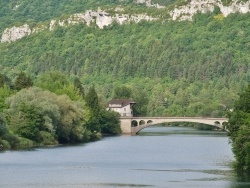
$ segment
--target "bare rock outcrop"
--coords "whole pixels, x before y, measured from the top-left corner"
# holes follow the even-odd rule
[[[180,6],[181,7],[177,7],[173,10],[169,12],[173,20],[192,20],[193,16],[199,12],[204,13],[213,12],[215,7],[215,6],[219,7],[221,12],[224,16],[225,17],[232,13],[246,13],[250,12],[250,1],[243,2],[241,1],[235,0],[228,6],[224,6],[221,0],[191,0],[191,2],[186,5]]]
[[[23,24],[25,25],[19,26],[16,27],[16,26],[9,28],[5,29],[2,35],[1,42],[1,43],[6,42],[10,42],[15,41],[24,37],[31,34],[31,30],[28,24]]]
[[[99,27],[99,28],[103,29],[104,27],[112,24],[112,22],[116,22],[119,24],[123,24],[133,22],[137,23],[141,21],[141,20],[152,21],[158,19],[152,17],[145,14],[130,15],[126,14],[119,14],[121,13],[119,12],[124,10],[121,8],[116,9],[117,13],[114,15],[112,15],[107,12],[100,9],[96,11],[89,10],[84,13],[82,13],[74,14],[65,19],[61,20],[55,20],[55,19],[50,21],[49,25],[40,25],[39,27],[35,27],[31,29],[29,25],[28,24],[24,24],[23,26],[16,27],[16,26],[9,28],[5,29],[2,35],[1,42],[1,43],[8,42],[12,42],[34,33],[40,32],[40,31],[48,29],[51,31],[55,29],[54,28],[58,26],[65,27],[76,24],[83,23],[84,23],[89,26],[93,23]]]

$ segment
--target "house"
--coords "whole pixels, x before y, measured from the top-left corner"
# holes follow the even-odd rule
[[[132,107],[136,103],[130,99],[112,99],[108,104],[106,109],[109,110],[111,110],[117,112],[122,116],[131,116],[129,117],[133,116],[133,112]]]

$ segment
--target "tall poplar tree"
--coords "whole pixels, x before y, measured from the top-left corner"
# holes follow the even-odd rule
[[[74,88],[79,91],[79,93],[84,99],[85,96],[84,89],[80,80],[77,76],[74,80]]]
[[[88,106],[90,110],[93,115],[98,115],[100,111],[100,108],[98,96],[95,90],[94,86],[92,86],[88,89],[90,90],[88,91],[85,98],[87,106]]]
[[[100,118],[100,113],[101,109],[99,104],[99,100],[96,92],[94,86],[91,86],[88,91],[85,97],[86,104],[88,107],[90,111],[90,118],[88,122],[87,123],[87,128],[92,131],[100,132],[101,131]]]

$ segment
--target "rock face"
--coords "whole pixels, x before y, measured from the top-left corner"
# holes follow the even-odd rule
[[[176,7],[172,12],[171,10],[170,14],[173,20],[192,20],[193,15],[197,14],[199,12],[204,13],[211,12],[213,11],[215,6],[219,7],[221,12],[224,16],[225,17],[232,13],[246,13],[250,12],[250,1],[244,2],[240,2],[242,1],[235,0],[228,6],[224,6],[221,1],[222,0],[190,0],[192,1],[188,4],[184,6]]]
[[[119,24],[124,24],[132,22],[138,23],[142,20],[149,21],[157,20],[159,18],[154,18],[145,14],[137,14],[135,15],[123,14],[123,7],[117,7],[114,14],[112,15],[109,13],[100,9],[96,11],[89,10],[84,13],[74,14],[63,20],[51,20],[49,24],[41,25],[31,29],[28,23],[18,27],[14,26],[15,27],[5,29],[2,35],[1,39],[1,43],[8,42],[12,42],[34,33],[36,33],[47,29],[51,31],[57,26],[65,27],[76,24],[83,23],[89,26],[93,23],[97,26],[102,29],[107,26],[115,22]],[[220,0],[192,0],[186,5],[176,7],[171,11],[169,13],[172,20],[180,20],[178,21],[187,20],[192,21],[193,16],[199,12],[203,13],[212,12],[216,6],[219,7],[221,12],[225,17],[232,13],[246,13],[250,12],[250,1],[242,2],[238,0],[234,0],[229,6],[224,6]],[[144,3],[148,6],[156,7],[159,5],[152,4],[150,0],[135,0],[136,3]]]
[[[5,30],[2,35],[1,42],[1,43],[6,42],[11,42],[22,38],[26,36],[31,34],[31,30],[29,26],[30,25],[25,24],[24,25],[17,27],[13,26],[15,27],[5,29]]]
[[[158,19],[149,16],[145,14],[130,15],[126,14],[121,14],[119,13],[124,9],[119,8],[115,10],[119,11],[113,16],[106,12],[99,9],[96,11],[89,10],[84,13],[82,13],[74,14],[67,18],[63,20],[51,20],[49,24],[50,25],[43,25],[31,29],[28,24],[24,24],[23,26],[17,27],[13,26],[15,27],[5,29],[2,35],[1,42],[1,43],[8,42],[12,42],[34,33],[36,33],[46,29],[48,29],[51,31],[57,26],[66,27],[72,25],[81,23],[85,23],[86,25],[90,26],[91,23],[95,23],[99,28],[103,29],[104,27],[112,24],[112,22],[116,22],[119,24],[123,24],[133,22],[137,23],[141,21],[141,20],[152,21]]]
[[[91,23],[95,23],[98,27],[102,29],[106,26],[108,26],[112,24],[112,22],[116,22],[119,24],[123,24],[131,22],[136,22],[136,23],[142,20],[151,21],[158,19],[149,16],[145,14],[130,15],[126,14],[119,14],[117,13],[113,16],[106,12],[99,9],[98,11],[93,11],[89,10],[82,14],[79,14],[81,13],[71,15],[68,19],[58,21],[58,25],[63,26],[72,25],[80,23],[86,23],[89,27]],[[52,20],[50,24],[50,30],[54,30],[52,29],[57,25],[57,21],[53,20]]]

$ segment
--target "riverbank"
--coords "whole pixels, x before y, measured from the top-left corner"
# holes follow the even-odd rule
[[[3,140],[0,137],[0,151],[15,150],[24,150],[32,148],[50,147],[54,147],[62,145],[75,144],[80,144],[92,142],[102,139],[103,135],[102,134],[98,132],[95,132],[87,135],[89,136],[84,140],[81,141],[83,142],[67,143],[63,143],[55,142],[51,144],[40,144],[28,139],[16,136],[13,136],[11,137],[16,139],[12,142],[17,142],[15,143],[11,143],[16,147],[12,148],[11,147],[11,146],[7,141]]]

